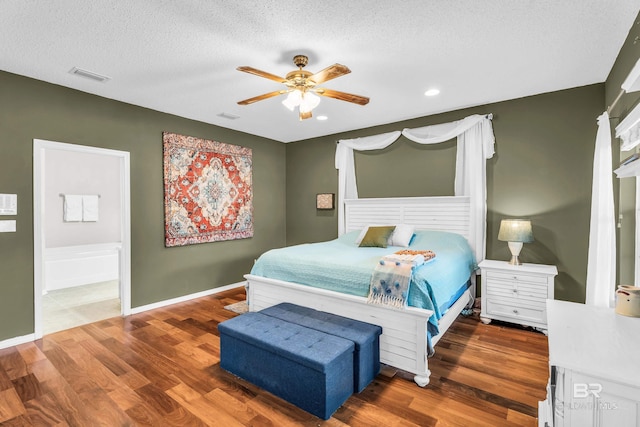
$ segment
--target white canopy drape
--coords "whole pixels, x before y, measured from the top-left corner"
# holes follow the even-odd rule
[[[586,288],[586,304],[600,306],[608,306],[613,298],[613,291],[615,282],[616,254],[615,220],[613,190],[612,154],[610,121],[608,113],[604,112],[598,119],[598,126],[594,157],[591,211]]]
[[[470,197],[473,240],[477,243],[474,250],[478,262],[484,259],[486,243],[486,159],[493,157],[495,141],[491,121],[493,115],[472,115],[459,121],[394,132],[354,139],[340,140],[336,150],[335,165],[339,172],[338,207],[338,235],[345,233],[344,200],[358,197],[355,173],[354,150],[364,151],[382,149],[392,144],[402,135],[415,142],[422,144],[430,144],[441,143],[457,137],[456,173],[455,178],[455,195]]]

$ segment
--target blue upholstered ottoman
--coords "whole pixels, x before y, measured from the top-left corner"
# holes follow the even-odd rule
[[[361,392],[375,377],[380,372],[379,339],[383,329],[379,326],[289,303],[283,303],[261,310],[260,313],[275,317],[293,323],[353,341],[355,345],[354,362],[354,392]]]
[[[218,324],[220,336],[221,367],[226,370],[254,384],[323,419],[328,419],[347,399],[353,393],[353,359],[354,345],[351,341],[256,312],[249,312]]]

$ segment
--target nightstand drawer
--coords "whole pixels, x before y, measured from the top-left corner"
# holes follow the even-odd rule
[[[499,316],[508,317],[515,320],[530,321],[540,323],[546,323],[546,310],[544,305],[542,305],[538,308],[534,307],[524,307],[516,305],[505,304],[488,299],[486,309],[488,314]]]
[[[544,310],[546,306],[546,300],[530,298],[523,298],[515,296],[491,295],[487,295],[487,300],[494,304],[498,304],[510,306],[513,306],[513,308],[518,308],[520,307],[528,309],[539,310]]]
[[[519,297],[539,299],[543,302],[546,300],[548,293],[548,288],[545,286],[536,285],[520,282],[510,282],[495,280],[488,280],[486,285],[487,293],[490,295],[497,295],[515,297]]]
[[[491,270],[489,268],[486,272],[487,281],[488,280],[494,279],[507,281],[512,282],[520,282],[537,284],[544,285],[548,284],[548,276],[544,275],[539,275],[523,273],[515,272],[507,272]]]

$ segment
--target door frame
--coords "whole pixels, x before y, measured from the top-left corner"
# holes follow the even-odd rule
[[[635,179],[635,231],[634,254],[634,283],[635,287],[640,286],[640,176],[636,176]],[[614,290],[614,296],[615,294],[615,288]]]
[[[42,303],[45,262],[44,256],[45,250],[44,220],[45,210],[44,198],[45,159],[47,150],[59,150],[80,153],[114,156],[120,159],[121,238],[122,246],[119,252],[119,279],[121,303],[121,314],[125,316],[131,314],[131,219],[130,196],[130,152],[37,139],[33,139],[33,181],[34,185],[33,198],[34,254],[34,331],[35,339],[40,339],[43,335]]]

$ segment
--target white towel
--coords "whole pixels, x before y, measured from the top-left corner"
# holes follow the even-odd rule
[[[79,195],[65,195],[64,197],[63,218],[65,222],[73,222],[82,221],[83,215],[83,196]]]
[[[86,222],[94,222],[98,221],[99,215],[99,197],[96,195],[84,195],[82,199],[83,212],[82,213],[82,220]]]

